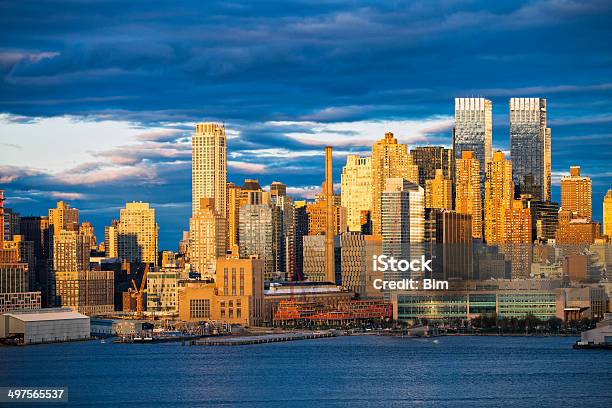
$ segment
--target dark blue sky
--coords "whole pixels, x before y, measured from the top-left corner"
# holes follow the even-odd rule
[[[323,145],[330,143],[336,147],[335,172],[337,176],[348,152],[363,152],[387,130],[394,131],[401,141],[410,144],[450,144],[454,96],[483,96],[494,100],[494,147],[508,149],[508,101],[510,97],[545,97],[548,101],[548,124],[552,128],[554,193],[558,198],[558,179],[574,163],[593,179],[594,216],[600,219],[603,196],[612,183],[610,164],[612,140],[612,4],[608,1],[520,1],[308,2],[108,2],[76,1],[62,2],[0,2],[0,188],[6,189],[7,205],[24,214],[43,214],[58,199],[66,199],[81,210],[83,220],[93,221],[99,235],[127,200],[150,201],[157,210],[160,227],[160,248],[174,249],[190,214],[190,137],[195,121],[225,121],[228,129],[228,178],[239,183],[246,177],[257,177],[264,186],[277,179],[291,186],[293,195],[311,195],[323,178]]]

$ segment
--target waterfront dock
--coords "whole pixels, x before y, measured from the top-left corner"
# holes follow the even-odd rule
[[[333,331],[328,331],[330,332],[294,333],[270,334],[251,336],[228,337],[218,338],[212,338],[192,340],[190,344],[198,346],[232,346],[284,342],[290,341],[315,339],[335,337],[339,334]]]

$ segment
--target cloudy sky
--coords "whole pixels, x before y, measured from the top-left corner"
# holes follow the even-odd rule
[[[228,130],[228,180],[240,183],[246,177],[257,177],[264,186],[277,179],[289,185],[293,196],[311,197],[323,179],[323,145],[334,145],[336,181],[347,153],[368,153],[371,143],[390,130],[408,145],[450,144],[454,96],[486,96],[494,101],[494,147],[508,150],[508,102],[510,97],[545,97],[548,101],[548,124],[552,128],[554,195],[558,199],[558,180],[574,163],[593,179],[594,215],[600,219],[602,198],[612,183],[612,28],[612,4],[608,1],[400,1],[240,2],[143,2],[75,0],[63,2],[0,1],[0,188],[6,189],[7,205],[26,215],[42,215],[56,200],[64,199],[81,210],[81,219],[93,222],[99,237],[126,201],[143,200],[155,206],[161,231],[160,249],[174,249],[190,214],[190,137],[196,121],[224,121]]]

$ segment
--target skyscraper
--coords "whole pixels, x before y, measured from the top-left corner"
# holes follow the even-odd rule
[[[591,179],[580,175],[580,166],[570,166],[570,176],[564,176],[561,180],[561,208],[566,211],[571,211],[573,218],[586,218],[587,222],[590,222],[592,218],[592,184]]]
[[[371,211],[372,205],[372,162],[371,157],[360,157],[356,155],[348,155],[346,164],[343,168],[341,176],[341,198],[342,206],[347,209],[347,224],[349,231],[361,231],[361,217],[362,211]]]
[[[452,179],[444,176],[442,169],[437,169],[434,178],[426,180],[425,185],[425,208],[431,208],[452,210]]]
[[[471,215],[472,238],[482,239],[482,206],[480,180],[480,165],[473,152],[467,150],[462,152],[461,158],[457,159],[455,164],[456,170],[455,206],[457,213]]]
[[[196,130],[192,140],[192,212],[194,213],[199,210],[200,198],[213,198],[215,201],[215,208],[218,213],[225,216],[226,212],[226,180],[227,176],[226,161],[226,140],[225,127],[214,123],[200,123],[196,125]]]
[[[79,213],[77,208],[71,208],[71,206],[63,201],[59,201],[55,209],[49,209],[48,213],[49,219],[49,226],[53,228],[53,233],[57,234],[63,229],[67,229],[77,227],[78,229],[79,217]]]
[[[118,256],[124,260],[130,262],[139,262],[157,265],[158,239],[158,227],[155,221],[155,209],[149,207],[149,203],[136,202],[126,203],[126,207],[120,210],[120,219],[117,225],[117,248]]]
[[[232,182],[227,182],[227,200],[226,209],[227,231],[227,249],[230,250],[237,248],[238,242],[239,210],[241,205],[240,201],[241,191],[241,187],[236,185]]]
[[[264,279],[269,280],[274,279],[279,271],[275,270],[277,258],[280,254],[280,244],[279,240],[281,233],[280,210],[278,207],[265,204],[253,205],[248,204],[240,207],[239,242],[239,253],[241,258],[246,258],[253,255],[259,256],[264,262]]]
[[[90,238],[78,231],[62,230],[56,235],[54,235],[53,252],[53,268],[56,273],[60,271],[78,271],[89,270],[90,256]]]
[[[550,173],[551,161],[550,130],[546,126],[546,98],[510,98],[510,138],[511,158],[513,169],[513,180],[519,194],[530,194],[537,200],[550,201],[550,185],[551,177]]]
[[[190,227],[189,235],[190,239],[189,248],[189,258],[193,269],[203,275],[209,274],[211,277],[215,271],[217,258],[224,256],[226,249],[227,224],[225,218],[216,211],[215,207],[215,200],[211,198],[202,198],[197,212],[193,213],[189,223]]]
[[[609,189],[606,194],[603,201],[603,234],[607,236],[612,239],[612,189]]]
[[[531,247],[532,240],[531,239],[531,209],[523,207],[522,201],[512,199],[509,207],[504,207],[502,211],[502,232],[501,241],[506,258],[511,261],[512,274],[512,278],[528,278],[530,274],[532,252]]]
[[[387,132],[383,138],[375,143],[372,148],[372,211],[371,215],[373,234],[380,235],[382,230],[381,217],[381,199],[385,186],[386,179],[391,178],[403,178],[415,184],[418,184],[418,166],[414,165],[411,157],[408,153],[407,146],[398,142],[391,132]]]
[[[499,243],[503,243],[503,221],[504,209],[511,208],[512,202],[514,198],[514,187],[512,179],[512,163],[505,159],[504,153],[500,151],[496,151],[493,156],[493,160],[487,164],[486,172],[484,208],[485,235],[485,239],[488,244]]]
[[[420,147],[415,147],[410,150],[410,155],[413,159],[413,163],[418,166],[419,178],[418,184],[425,188],[426,181],[435,178],[436,170],[441,169],[445,178],[451,179],[454,177],[453,172],[453,161],[454,161],[452,149],[448,149],[441,146],[418,146]]]
[[[484,182],[486,164],[492,160],[492,101],[482,98],[455,98],[455,126],[453,136],[453,148],[456,160],[461,158],[462,152],[466,150],[474,152],[474,156],[478,159],[480,167],[481,195]]]
[[[382,197],[382,230],[383,254],[402,259],[409,259],[416,254],[412,247],[417,247],[424,242],[424,225],[425,217],[424,194],[423,188],[402,178],[387,178]]]

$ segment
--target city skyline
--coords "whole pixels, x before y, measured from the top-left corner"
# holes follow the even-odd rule
[[[225,122],[227,130],[228,180],[242,185],[244,178],[258,178],[263,187],[276,180],[288,184],[288,194],[297,198],[317,194],[324,176],[324,144],[334,145],[334,181],[338,185],[347,154],[369,154],[372,143],[389,131],[410,148],[429,144],[450,147],[454,97],[485,97],[493,102],[493,148],[510,152],[509,101],[514,96],[547,98],[547,126],[552,129],[552,200],[559,201],[559,180],[575,164],[593,181],[593,218],[602,221],[601,203],[612,178],[607,160],[612,109],[607,25],[611,12],[609,3],[539,2],[478,6],[441,4],[429,11],[414,5],[393,7],[368,4],[350,10],[344,5],[303,6],[282,12],[268,4],[231,9],[226,5],[208,5],[205,20],[188,8],[166,13],[158,3],[152,10],[125,6],[125,18],[102,6],[94,16],[86,8],[29,10],[16,3],[0,17],[4,35],[0,42],[0,184],[6,191],[6,206],[24,215],[42,215],[61,198],[80,210],[82,219],[93,223],[98,240],[127,201],[146,201],[155,209],[160,228],[160,249],[174,249],[191,216],[191,137],[196,122]],[[356,25],[365,31],[372,47],[367,53],[353,38]],[[459,40],[479,32],[480,47]],[[56,24],[60,15],[65,15],[62,26]]]

